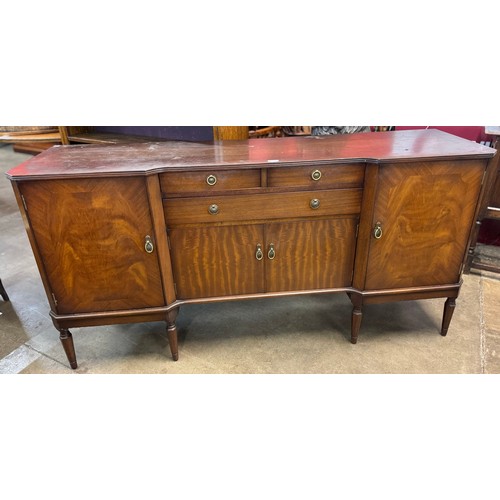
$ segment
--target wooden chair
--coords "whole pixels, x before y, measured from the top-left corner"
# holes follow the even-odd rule
[[[268,126],[260,128],[256,127],[249,129],[249,138],[275,137],[281,137],[283,134],[282,127],[278,126]]]

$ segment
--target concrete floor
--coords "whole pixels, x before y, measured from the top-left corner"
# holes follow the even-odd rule
[[[466,275],[448,335],[443,338],[439,334],[444,299],[365,306],[358,345],[349,343],[351,305],[345,294],[295,297],[181,307],[177,322],[180,338],[178,363],[171,360],[164,323],[157,323],[78,328],[72,329],[79,368],[71,370],[48,313],[48,304],[10,184],[3,172],[32,156],[15,153],[10,145],[0,145],[0,277],[11,299],[8,303],[0,299],[0,373],[60,374],[106,373],[158,374],[165,373],[329,373],[500,373],[500,275],[485,272]]]

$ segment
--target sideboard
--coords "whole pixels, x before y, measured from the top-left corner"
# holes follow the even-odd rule
[[[146,143],[115,145],[78,145],[54,147],[8,171],[50,305],[50,314],[72,369],[78,367],[70,328],[132,322],[165,321],[172,358],[178,360],[176,317],[180,306],[197,303],[316,293],[347,293],[352,303],[351,343],[357,343],[364,304],[445,297],[441,334],[446,336],[461,284],[461,276],[484,191],[485,178],[495,174],[498,157],[495,150],[436,130],[418,130],[331,136],[293,137],[209,143]]]

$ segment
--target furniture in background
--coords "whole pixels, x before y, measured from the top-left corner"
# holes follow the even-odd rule
[[[10,133],[3,133],[0,126],[0,141],[13,143],[15,151],[25,153],[37,154],[57,144],[67,145],[72,144],[110,144],[175,141],[208,142],[223,140],[242,140],[255,138],[311,135],[313,127],[307,126],[263,126],[259,127],[239,126],[189,127],[149,127],[117,126],[113,127],[93,126],[59,126],[57,127],[3,127],[10,129]],[[12,130],[23,128],[22,132]],[[326,127],[314,127],[320,129]],[[346,127],[353,129],[357,127]],[[339,129],[343,127],[333,127]]]
[[[130,127],[120,126],[116,127],[90,126],[59,126],[57,127],[0,127],[0,142],[13,144],[14,151],[24,153],[37,154],[55,145],[82,144],[110,144],[152,142],[182,141],[208,142],[213,140],[215,127]],[[224,127],[225,129],[240,128],[242,127]]]
[[[485,217],[497,220],[500,220],[500,169],[498,169],[495,177],[492,189],[489,196],[488,205]],[[500,126],[496,126],[494,127],[486,127],[486,134],[487,134],[493,137],[492,147],[498,150],[500,146]]]
[[[14,151],[22,153],[37,154],[57,144],[62,144],[61,135],[59,128],[54,126],[0,126],[0,143],[12,143]]]
[[[268,126],[260,127],[249,127],[248,138],[252,138],[275,137],[281,137],[284,135],[283,131],[283,127],[279,126]]]
[[[310,135],[310,127],[292,127],[270,126],[255,127],[245,126],[215,126],[211,127],[59,127],[63,138],[63,144],[78,143],[88,143],[111,144],[126,142],[154,142],[172,140],[178,140],[196,142],[207,142],[223,140],[245,140],[250,138],[279,137],[286,135]],[[301,133],[297,129],[302,129]],[[293,133],[288,132],[293,129]]]
[[[59,127],[63,140],[63,144],[109,144],[132,143],[157,142],[163,142],[175,140],[212,140],[212,131],[211,127],[131,127],[121,126],[113,127],[69,126]]]
[[[50,305],[50,313],[72,368],[78,367],[70,328],[132,322],[165,321],[173,360],[178,358],[176,318],[179,307],[199,303],[317,293],[347,293],[353,305],[351,320],[351,343],[357,343],[364,304],[446,297],[440,334],[447,333],[461,284],[461,275],[470,244],[472,229],[484,196],[484,178],[497,170],[498,157],[493,149],[435,130],[410,131],[216,142],[212,144],[188,143],[116,145],[111,152],[107,147],[51,149],[8,171]]]
[[[473,236],[467,267],[467,271],[472,268],[500,273],[500,260],[496,252],[494,255],[485,255],[486,252],[477,252],[477,241],[481,241],[481,237],[484,226],[487,221],[494,221],[497,226],[500,222],[500,167],[496,171],[492,171],[486,180],[487,185],[489,188],[480,211]],[[500,145],[500,126],[485,127],[485,132],[488,136],[493,138],[492,143],[492,147],[498,150]]]
[[[2,283],[1,278],[0,281],[0,295],[3,299],[5,301],[9,301],[9,298],[7,293]]]

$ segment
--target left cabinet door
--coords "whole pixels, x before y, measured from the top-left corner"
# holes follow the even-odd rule
[[[50,288],[57,302],[57,313],[64,314],[134,309],[165,305],[160,270],[155,243],[145,178],[138,177],[125,178],[73,179],[32,181],[19,183],[20,191],[24,199],[30,224],[47,277]]]

